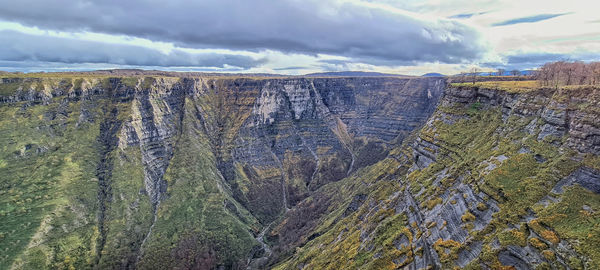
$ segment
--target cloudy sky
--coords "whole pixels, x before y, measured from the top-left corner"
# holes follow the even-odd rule
[[[134,68],[182,71],[237,72],[257,72],[295,74],[325,71],[356,70],[386,72],[415,75],[431,72],[451,74],[477,67],[483,69],[504,68],[508,70],[534,68],[547,61],[566,60],[600,61],[600,1],[589,0],[324,0],[97,0],[0,0],[0,71],[42,71],[87,70],[114,68]]]

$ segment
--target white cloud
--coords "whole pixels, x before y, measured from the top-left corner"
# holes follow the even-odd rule
[[[153,58],[154,63],[131,59],[124,61],[122,56],[93,58],[71,45],[67,46],[82,59],[105,61],[110,65],[118,63],[149,65],[172,69],[173,59],[178,58],[178,66],[198,69],[198,64],[206,65],[208,55],[225,55],[229,57],[211,58],[212,66],[203,68],[221,71],[241,71],[231,66],[242,65],[244,72],[265,72],[295,74],[341,69],[346,69],[401,73],[416,75],[428,72],[454,73],[475,65],[485,67],[506,66],[533,67],[545,59],[550,60],[568,55],[573,60],[600,60],[600,31],[598,27],[600,2],[585,0],[533,0],[529,1],[505,0],[405,0],[322,0],[259,0],[255,1],[221,0],[196,1],[174,0],[166,2],[155,0],[137,0],[118,2],[94,2],[79,0],[22,0],[0,8],[0,30],[11,30],[50,40],[75,40],[103,45],[98,49],[106,53],[120,46],[141,48],[149,57],[138,55],[138,59]],[[241,59],[266,60],[260,64],[242,64]],[[187,59],[189,55],[205,55],[201,60],[198,56]],[[72,63],[81,61],[71,58]],[[34,63],[29,57],[27,63]]]

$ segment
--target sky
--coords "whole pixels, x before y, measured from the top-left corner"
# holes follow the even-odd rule
[[[0,0],[0,70],[29,72],[46,71],[70,71],[125,68],[212,72],[298,74],[333,71],[366,71],[414,75],[435,72],[451,75],[476,68],[482,71],[498,69],[533,69],[548,61],[600,61],[600,1],[591,0],[322,0],[54,0]]]

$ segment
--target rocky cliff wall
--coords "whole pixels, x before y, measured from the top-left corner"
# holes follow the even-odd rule
[[[83,77],[79,78],[3,78],[0,87],[0,137],[2,148],[0,159],[0,216],[0,268],[40,269],[49,268],[276,268],[280,269],[361,268],[489,268],[594,269],[599,267],[600,203],[600,90],[596,87],[576,87],[518,92],[464,85],[447,87],[441,78],[264,78]]]
[[[414,129],[422,125],[434,111],[445,85],[441,78],[285,78],[271,79],[241,78],[101,77],[49,78],[4,78],[1,85],[2,141],[3,148],[0,160],[0,174],[4,175],[1,197],[3,221],[0,227],[0,248],[7,251],[0,259],[0,268],[87,267],[111,268],[206,267],[244,268],[247,264],[258,265],[268,253],[260,231],[276,227],[279,217],[316,192],[382,159]],[[24,223],[28,229],[18,231],[12,229]]]
[[[373,269],[420,268],[449,269],[457,267],[471,269],[560,269],[596,269],[600,264],[598,259],[597,233],[599,224],[600,196],[598,189],[600,178],[600,161],[597,150],[598,140],[600,89],[593,87],[547,89],[518,93],[472,86],[447,88],[436,111],[423,127],[400,146],[392,150],[386,159],[363,169],[342,181],[326,185],[287,213],[284,220],[267,235],[276,243],[274,264],[276,269],[361,268]]]

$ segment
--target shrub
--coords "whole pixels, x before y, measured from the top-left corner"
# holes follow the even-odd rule
[[[476,218],[471,212],[467,210],[464,215],[461,216],[461,220],[465,223],[467,222],[471,222],[475,220]]]
[[[426,208],[429,210],[433,209],[436,205],[441,204],[443,200],[439,197],[435,197],[437,198],[430,200],[425,203]]]
[[[556,233],[552,231],[548,230],[544,230],[540,232],[540,235],[545,239],[553,243],[553,244],[557,244],[561,241],[560,240]]]
[[[545,250],[547,247],[547,245],[542,241],[538,238],[534,237],[529,239],[529,243],[536,248],[540,250]]]
[[[545,250],[541,252],[543,253],[542,254],[546,259],[550,260],[554,260],[555,258],[555,253],[553,251],[549,250]]]

